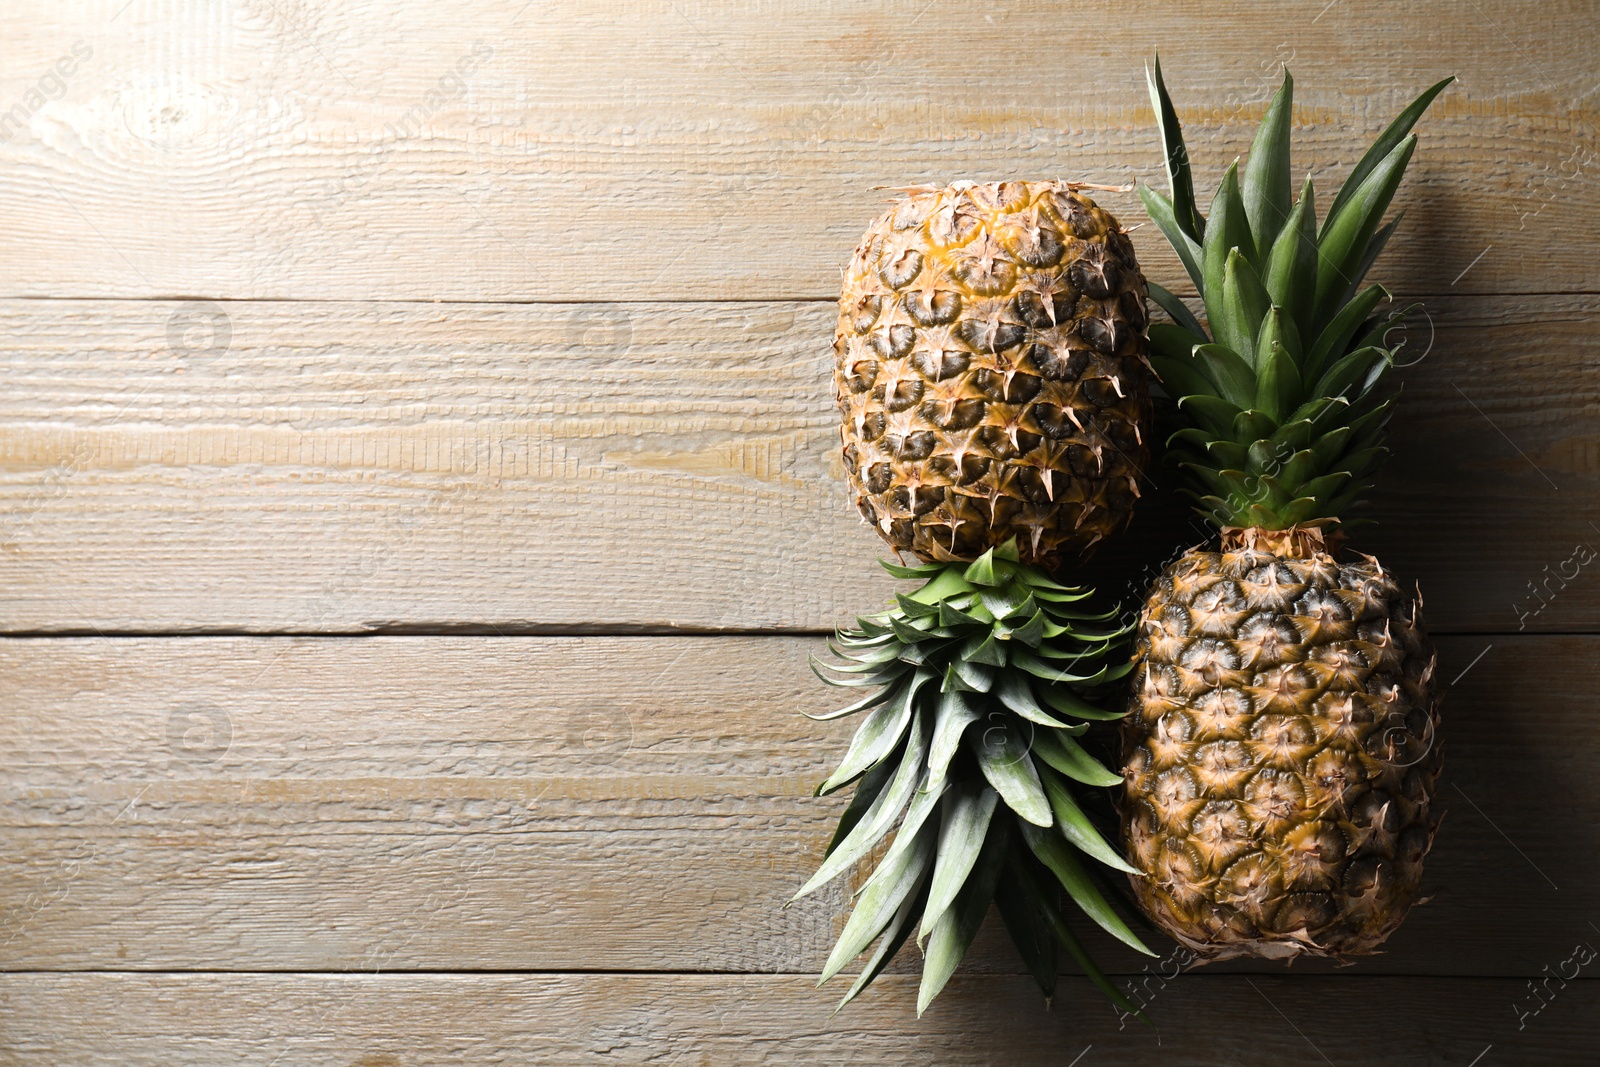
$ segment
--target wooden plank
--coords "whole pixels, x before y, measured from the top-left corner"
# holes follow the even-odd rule
[[[813,723],[798,712],[825,710],[836,695],[811,678],[804,659],[819,643],[795,638],[28,639],[0,642],[0,672],[12,693],[0,733],[0,969],[659,970],[809,973],[821,965],[842,922],[843,883],[785,912],[779,906],[815,868],[841,802],[807,795],[841,752],[852,723]],[[1446,822],[1427,874],[1434,902],[1416,910],[1382,956],[1362,962],[1355,974],[1538,975],[1592,918],[1583,889],[1600,877],[1594,765],[1600,754],[1600,697],[1572,664],[1594,662],[1600,638],[1511,638],[1449,638],[1442,649],[1445,678],[1463,677],[1446,701]],[[969,961],[969,970],[1016,974],[1019,965],[1000,931],[988,929]],[[1136,975],[1147,961],[1095,939],[1095,949],[1110,967]],[[1278,965],[1225,964],[1218,969],[1279,972]],[[1296,974],[1331,970],[1308,960]]]
[[[875,607],[891,586],[872,561],[885,551],[846,501],[829,390],[830,305],[788,302],[592,305],[0,301],[0,572],[0,628],[14,631],[359,631],[388,628],[823,629]],[[1592,568],[1567,565],[1578,542],[1599,546],[1597,437],[1588,399],[1600,391],[1600,345],[1592,328],[1600,297],[1434,298],[1414,331],[1393,458],[1356,544],[1423,585],[1435,629],[1501,632],[1600,628]],[[1106,589],[1131,589],[1171,545],[1204,539],[1169,492],[1152,486],[1133,535],[1100,556],[1090,577]]]
[[[104,5],[27,0],[12,5],[0,54],[0,168],[2,295],[504,300],[824,297],[836,291],[838,270],[889,187],[935,179],[1063,176],[1100,182],[1157,181],[1160,159],[1141,69],[1159,45],[1208,183],[1246,146],[1283,61],[1292,63],[1299,83],[1298,158],[1329,192],[1374,135],[1419,90],[1447,72],[1462,78],[1423,124],[1423,147],[1400,201],[1409,217],[1381,271],[1413,292],[1564,292],[1600,290],[1600,267],[1579,236],[1600,226],[1591,45],[1598,25],[1591,3],[1517,0],[1484,12],[1444,0],[1408,4],[1402,49],[1357,7],[1296,0],[1263,17],[1253,4],[1184,0],[1128,17],[1124,6],[1100,0],[1062,12],[1046,0],[987,4],[980,19],[960,0],[646,5],[474,0],[401,9],[373,1],[141,6],[108,15]],[[1182,272],[1149,225],[1135,239],[1154,276],[1176,286]],[[1131,193],[1104,198],[1131,225],[1144,217]]]
[[[1025,978],[955,978],[925,1017],[914,1018],[915,982],[893,976],[837,1017],[829,1015],[836,997],[803,977],[658,975],[156,975],[120,974],[0,976],[0,1008],[7,1025],[0,1061],[11,1067],[61,1064],[169,1067],[234,1063],[385,1067],[424,1063],[757,1065],[937,1063],[942,1066],[1147,1064],[1277,1067],[1287,1063],[1361,1064],[1365,1067],[1483,1064],[1589,1065],[1600,1033],[1600,982],[1568,982],[1519,1030],[1515,1008],[1532,997],[1519,979],[1343,979],[1294,975],[1248,978],[1194,974],[1173,978],[1150,1004],[1160,1029],[1122,1022],[1083,979],[1065,980],[1051,1012]]]

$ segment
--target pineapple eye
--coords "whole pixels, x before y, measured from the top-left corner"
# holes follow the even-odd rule
[[[937,196],[912,196],[903,201],[896,209],[891,220],[891,226],[894,231],[899,232],[918,227],[923,223],[937,202]]]
[[[1049,225],[1019,218],[1007,224],[999,232],[999,238],[1002,244],[1013,256],[1026,265],[1035,268],[1047,268],[1059,263],[1066,249],[1061,234]]]
[[[1120,268],[1110,257],[1104,246],[1096,244],[1086,248],[1083,254],[1070,265],[1068,272],[1069,279],[1080,291],[1092,297],[1102,299],[1112,297],[1119,290],[1122,278]]]
[[[887,439],[887,447],[894,458],[904,461],[913,462],[926,459],[931,455],[936,444],[935,434],[930,431],[920,431],[906,434],[890,434]]]
[[[928,224],[928,236],[935,245],[959,244],[969,239],[982,223],[977,211],[969,198],[964,195],[959,199],[948,202],[934,212]]]
[[[877,362],[870,360],[859,360],[851,365],[845,379],[846,386],[852,393],[862,393],[870,389],[877,377],[880,367]]]
[[[1020,344],[1026,336],[1026,330],[1021,324],[992,321],[981,321],[968,319],[959,324],[954,331],[959,340],[975,351],[996,354],[1010,349]]]
[[[943,381],[964,373],[970,364],[970,356],[963,352],[952,350],[925,350],[916,353],[912,358],[913,367],[922,375],[935,382]]]
[[[1070,291],[1058,290],[1049,293],[1049,303],[1045,298],[1045,294],[1030,290],[1019,293],[1014,301],[1012,310],[1025,324],[1036,330],[1050,329],[1072,318],[1075,296]]]
[[[930,467],[938,474],[949,479],[955,486],[965,486],[977,481],[989,473],[991,466],[990,460],[966,452],[959,457],[936,457],[930,461]]]
[[[1002,211],[1011,211],[1026,205],[1029,195],[1027,182],[1011,180],[995,184],[983,184],[975,185],[968,189],[965,194],[974,203],[988,209]]]
[[[1123,397],[1115,384],[1114,379],[1097,377],[1083,379],[1079,386],[1081,395],[1096,407],[1110,407]]]
[[[902,299],[902,304],[907,314],[918,324],[924,326],[942,325],[953,321],[960,313],[962,302],[959,294],[951,290],[936,290],[932,292],[914,291],[906,293]]]
[[[906,325],[895,325],[884,331],[880,330],[870,335],[869,342],[874,351],[883,359],[892,360],[902,359],[912,351],[916,336],[914,328]]]
[[[923,381],[917,378],[890,380],[886,385],[884,392],[884,405],[889,412],[896,412],[906,410],[920,401],[925,389]]]
[[[1091,353],[1084,349],[1062,349],[1043,343],[1036,343],[1027,350],[1027,358],[1045,379],[1056,381],[1070,381],[1079,379],[1087,369],[1092,358]]]
[[[880,280],[889,288],[898,290],[911,282],[921,271],[923,264],[923,255],[916,250],[907,248],[892,257],[887,257],[880,261],[879,272]]]
[[[1088,205],[1077,195],[1069,191],[1057,190],[1049,200],[1057,215],[1074,235],[1081,239],[1088,239],[1097,235],[1101,229]]]
[[[1148,321],[1144,305],[1144,297],[1135,291],[1129,290],[1120,294],[1117,301],[1122,314],[1134,331],[1141,332],[1145,330]]]
[[[1021,372],[1006,373],[988,370],[978,370],[972,377],[972,385],[992,401],[1015,404],[1026,403],[1038,395],[1042,387],[1041,379]]]
[[[1103,429],[1106,437],[1116,448],[1127,454],[1133,454],[1142,444],[1137,423],[1133,421],[1108,421]]]
[[[876,321],[881,312],[882,302],[882,295],[863,296],[855,305],[851,321],[852,328],[857,335],[867,333]]]
[[[939,429],[952,432],[968,429],[978,424],[985,414],[986,406],[982,400],[968,398],[959,400],[931,400],[924,403],[920,412],[925,418]]]
[[[1082,428],[1072,409],[1049,404],[1037,404],[1032,409],[1033,420],[1043,435],[1055,439],[1070,438],[1082,433]]]
[[[898,513],[920,516],[926,514],[944,501],[944,487],[925,487],[908,484],[893,486],[888,493],[889,507]]]
[[[975,246],[962,251],[968,253],[956,259],[951,274],[969,292],[984,296],[998,296],[1013,290],[1017,281],[1017,266],[991,236],[985,235]]]
[[[1080,337],[1097,351],[1106,356],[1116,356],[1132,335],[1129,325],[1116,313],[1101,306],[1094,314],[1079,320],[1078,330]]]

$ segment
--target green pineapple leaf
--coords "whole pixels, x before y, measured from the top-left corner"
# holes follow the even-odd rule
[[[996,884],[995,903],[1009,934],[1031,975],[1049,1002],[1056,990],[1059,967],[1056,938],[1040,907],[1009,869],[1011,856],[1008,856],[1008,868]]]
[[[1289,217],[1278,234],[1269,252],[1262,281],[1272,304],[1282,307],[1297,324],[1308,323],[1315,296],[1318,253],[1315,233],[1316,227],[1313,183],[1308,177]]]
[[[1231,436],[1231,429],[1242,410],[1238,405],[1229,402],[1218,396],[1198,392],[1181,398],[1178,407],[1197,419],[1211,432],[1219,437]]]
[[[1273,418],[1270,414],[1259,409],[1243,410],[1235,419],[1232,432],[1233,439],[1237,441],[1248,441],[1269,437],[1280,428],[1281,420]]]
[[[1035,738],[1034,753],[1049,766],[1061,774],[1076,781],[1089,785],[1108,788],[1122,783],[1123,778],[1105,768],[1087,752],[1070,736],[1054,730],[1040,730]]]
[[[900,687],[908,683],[904,680],[884,687],[853,703],[835,711],[818,715],[804,712],[807,717],[817,721],[830,721],[848,716],[898,697],[901,693]]]
[[[1282,84],[1269,105],[1252,143],[1244,174],[1242,191],[1246,213],[1256,248],[1263,250],[1270,248],[1289,215],[1291,206],[1290,151],[1290,121],[1292,113],[1293,80],[1285,67]]]
[[[1138,186],[1138,193],[1149,215],[1177,253],[1186,270],[1199,289],[1202,285],[1202,249],[1200,243],[1183,230],[1175,217],[1172,203],[1150,186],[1142,184]]]
[[[1051,715],[1037,701],[1027,678],[1012,672],[1005,672],[996,685],[995,694],[1005,707],[1022,718],[1037,725],[1055,729],[1067,728],[1069,724],[1062,722]]]
[[[1019,821],[1017,825],[1032,852],[1055,877],[1071,898],[1089,918],[1113,936],[1135,950],[1150,956],[1156,956],[1133,932],[1111,906],[1089,876],[1067,842],[1057,832]]]
[[[1183,327],[1171,322],[1159,322],[1149,326],[1147,331],[1152,352],[1179,362],[1187,363],[1195,346],[1206,342],[1204,335],[1198,335]]]
[[[1329,225],[1348,199],[1353,196],[1359,185],[1380,162],[1387,157],[1409,132],[1438,95],[1456,79],[1451,75],[1436,83],[1421,94],[1401,112],[1379,136],[1357,164],[1339,192],[1330,208],[1325,228]]]
[[[1034,681],[1035,691],[1044,703],[1059,712],[1076,718],[1100,721],[1113,721],[1123,717],[1123,713],[1108,711],[1086,700],[1067,686],[1048,686]]]
[[[906,806],[922,773],[924,750],[920,725],[916,725],[892,780],[848,834],[824,860],[812,877],[787,903],[792,904],[838,876],[869,852],[889,831]]]
[[[1274,341],[1264,361],[1257,384],[1256,407],[1277,419],[1281,419],[1294,408],[1303,393],[1303,387],[1295,361],[1281,341]]]
[[[870,714],[857,730],[842,762],[833,775],[817,787],[816,795],[825,795],[856,779],[867,769],[882,761],[898,748],[914,718],[915,700],[918,687],[914,682],[891,702],[884,704]]]
[[[1300,339],[1294,318],[1275,304],[1265,315],[1257,341],[1255,364],[1258,369],[1265,367],[1266,358],[1274,344],[1281,344],[1297,367],[1301,364],[1303,354]],[[1297,395],[1292,404],[1297,405],[1302,401]]]
[[[952,904],[935,925],[928,942],[918,994],[917,1011],[919,1017],[947,983],[978,931],[993,899],[995,888],[1010,845],[1010,822],[1002,819],[993,821],[972,873]]]
[[[923,580],[931,577],[943,570],[943,565],[935,563],[909,566],[880,559],[878,564],[890,575],[898,579],[914,579]]]
[[[1364,382],[1376,367],[1388,368],[1389,354],[1381,348],[1369,347],[1353,352],[1336,362],[1316,384],[1315,391],[1320,396],[1346,395],[1351,389]]]
[[[1180,360],[1165,356],[1152,354],[1149,358],[1151,365],[1172,397],[1179,400],[1189,396],[1207,393],[1213,386],[1197,368],[1193,360]]]
[[[1328,218],[1321,237],[1314,319],[1318,323],[1331,320],[1339,309],[1338,302],[1345,292],[1362,280],[1356,272],[1363,255],[1399,185],[1416,145],[1415,134],[1402,141],[1368,174],[1354,194]]]
[[[1221,304],[1222,312],[1220,319],[1212,318],[1212,330],[1220,342],[1248,359],[1255,355],[1257,337],[1263,320],[1272,305],[1256,271],[1244,253],[1236,249],[1230,252],[1225,263]]]
[[[1241,408],[1249,408],[1256,394],[1255,374],[1250,365],[1236,350],[1224,344],[1203,344],[1194,347],[1194,363],[1203,370],[1206,377],[1214,387],[1216,395]]]
[[[1000,794],[980,782],[969,781],[950,791],[944,798],[938,842],[938,855],[918,935],[919,943],[927,937],[966,881],[981,851]]]
[[[1183,301],[1164,287],[1152,282],[1147,282],[1149,297],[1171,317],[1175,325],[1184,329],[1196,338],[1195,343],[1202,343],[1208,339],[1206,332],[1198,320]],[[1196,246],[1196,257],[1198,262],[1198,246]],[[1196,278],[1197,286],[1200,279]]]
[[[1084,972],[1106,997],[1125,1011],[1148,1024],[1149,1018],[1121,992],[1095,962],[1066,924],[1053,902],[1056,895],[1039,860],[1013,853],[1008,862],[1008,874],[1015,878],[1038,908],[1047,926]]]
[[[1253,245],[1238,183],[1236,160],[1226,171],[1213,201],[1203,246],[1201,295],[1204,302],[1213,336],[1220,343],[1228,343],[1220,322],[1224,313],[1222,302],[1224,279],[1230,254],[1237,249],[1248,258],[1253,257]]]
[[[1030,734],[1024,732],[1010,716],[1000,713],[991,715],[983,731],[969,738],[969,747],[975,756],[982,775],[1020,817],[1042,826],[1050,826],[1052,819],[1050,804],[1044,793],[1037,770],[1029,753]]]
[[[1147,67],[1147,81],[1159,131],[1163,142],[1165,167],[1171,196],[1172,216],[1181,232],[1196,242],[1202,241],[1206,223],[1198,214],[1189,156],[1185,145],[1181,126],[1164,83],[1158,53],[1151,69]]]
[[[836,1014],[859,995],[869,984],[879,976],[909,937],[916,924],[916,916],[922,911],[926,889],[907,898],[885,930],[876,949],[848,991],[835,1008],[832,1014]]]
[[[962,576],[968,582],[980,587],[993,587],[1003,583],[1003,571],[996,563],[994,549],[990,549],[977,558],[965,571]]]
[[[864,886],[845,928],[825,964],[817,984],[823,985],[882,934],[904,902],[919,892],[931,869],[936,834],[931,826],[905,838],[910,844],[893,856],[886,856]]]
[[[1353,348],[1371,347],[1381,347],[1395,355],[1404,347],[1404,340],[1399,344],[1392,346],[1387,343],[1387,334],[1403,321],[1408,315],[1424,306],[1421,302],[1414,302],[1408,305],[1392,309],[1386,316],[1369,318],[1362,323],[1364,331],[1353,341]],[[1370,322],[1370,328],[1365,327]]]
[[[1322,329],[1302,369],[1304,377],[1316,381],[1325,366],[1347,354],[1350,342],[1375,307],[1391,296],[1383,286],[1377,284],[1368,287],[1344,306],[1328,325]]]
[[[929,789],[942,785],[951,762],[959,748],[966,728],[979,719],[981,714],[970,698],[962,691],[947,691],[941,695],[936,712],[934,730],[928,753],[929,777]]]
[[[1369,271],[1404,217],[1405,211],[1401,210],[1387,223],[1381,226],[1368,241],[1366,248],[1352,275],[1353,281],[1346,288],[1341,297],[1341,303],[1349,300],[1355,293],[1361,281]]]
[[[1140,874],[1139,869],[1127,863],[1096,829],[1083,812],[1067,787],[1054,772],[1045,769],[1039,776],[1061,834],[1079,850],[1112,868],[1131,874]]]
[[[892,762],[885,761],[864,774],[858,783],[851,800],[847,806],[825,851],[825,857],[833,854],[875,803],[893,777],[897,768]]]

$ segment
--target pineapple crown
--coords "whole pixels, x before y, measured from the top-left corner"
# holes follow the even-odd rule
[[[1138,189],[1148,213],[1180,257],[1203,300],[1206,326],[1171,292],[1151,282],[1148,293],[1173,319],[1150,327],[1151,362],[1186,424],[1168,440],[1174,457],[1193,479],[1200,512],[1220,528],[1333,528],[1371,485],[1386,453],[1383,440],[1395,393],[1384,388],[1399,346],[1388,346],[1385,335],[1415,306],[1378,311],[1391,295],[1381,286],[1360,284],[1400,221],[1381,222],[1416,146],[1412,126],[1453,78],[1445,78],[1420,95],[1377,137],[1338,192],[1319,228],[1310,177],[1291,201],[1289,136],[1293,83],[1287,70],[1254,138],[1241,180],[1236,160],[1224,174],[1207,219],[1199,213],[1181,126],[1165,87],[1158,58],[1147,76],[1164,148],[1170,198],[1144,184]]]
[[[1099,863],[1125,873],[1137,873],[1093,825],[1075,796],[1084,786],[1106,788],[1122,782],[1077,742],[1092,721],[1120,719],[1094,702],[1132,669],[1126,643],[1131,627],[1082,607],[1091,592],[1058,584],[1041,569],[1023,562],[1014,537],[972,561],[885,567],[893,577],[925,583],[829,642],[841,662],[813,666],[828,683],[871,691],[823,720],[865,713],[842,764],[817,790],[827,794],[855,781],[856,791],[820,868],[793,899],[807,896],[865,859],[879,858],[821,975],[825,983],[875,940],[879,943],[840,1005],[850,1002],[878,975],[913,932],[926,948],[917,1009],[920,1014],[949,980],[994,901],[1031,972],[1047,997],[1055,991],[1058,946],[1125,1012],[1144,1018],[1099,969],[1066,922],[1058,902],[1063,892],[1088,918],[1128,946],[1153,956],[1100,891],[1090,868]],[[892,845],[881,845],[898,823]]]

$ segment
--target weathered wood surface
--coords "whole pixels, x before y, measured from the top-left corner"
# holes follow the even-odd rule
[[[1517,1016],[1536,1002],[1523,981],[1512,979],[1414,979],[1182,975],[1157,988],[1150,1006],[1160,1029],[1122,1021],[1081,978],[1065,981],[1050,1012],[1026,978],[957,976],[921,1021],[909,1023],[915,1004],[915,980],[891,975],[843,1013],[830,1017],[835,998],[800,976],[165,974],[0,975],[0,1012],[7,1036],[0,1060],[9,1067],[197,1067],[236,1063],[347,1067],[408,1067],[421,1064],[528,1065],[629,1064],[683,1067],[920,1064],[960,1067],[1158,1064],[1162,1067],[1268,1067],[1322,1063],[1368,1067],[1590,1066],[1600,1034],[1600,981],[1557,983],[1538,1015]]]
[[[357,638],[34,639],[0,642],[0,673],[12,691],[0,744],[0,900],[0,969],[22,969],[815,971],[842,923],[843,884],[785,912],[779,906],[815,868],[841,802],[807,795],[839,754],[853,722],[814,723],[798,713],[827,710],[834,697],[805,668],[814,638]],[[1536,976],[1588,928],[1600,871],[1593,767],[1600,758],[1600,697],[1565,664],[1595,661],[1597,638],[1498,638],[1465,638],[1443,642],[1444,677],[1464,676],[1447,699],[1445,803],[1450,812],[1427,872],[1434,901],[1414,912],[1384,955],[1361,963],[1355,974]],[[990,929],[969,966],[1012,974],[1020,967],[1002,933]],[[1136,974],[1146,961],[1099,941],[1109,966]],[[1219,967],[1280,973],[1278,964]],[[1312,961],[1295,974],[1330,971]]]
[[[1284,61],[1299,78],[1298,159],[1329,191],[1380,128],[1420,89],[1450,72],[1462,78],[1422,124],[1423,147],[1400,199],[1409,217],[1379,273],[1414,293],[1600,290],[1600,265],[1582,238],[1600,226],[1592,47],[1599,19],[1587,1],[1474,4],[1427,0],[1391,12],[1320,0],[1226,7],[1194,0],[1129,10],[1106,2],[1062,8],[1045,0],[972,6],[955,1],[599,4],[472,0],[444,5],[288,0],[162,5],[27,0],[10,4],[0,56],[0,100],[21,109],[1,147],[0,295],[503,300],[824,297],[836,290],[838,268],[886,194],[874,188],[963,177],[1060,176],[1108,183],[1157,179],[1160,160],[1141,70],[1158,45],[1208,178],[1244,149]],[[1182,271],[1148,225],[1135,238],[1153,277],[1175,283]],[[80,40],[92,53],[62,82],[41,83]],[[1131,193],[1103,196],[1131,225],[1144,217]]]
[[[386,1067],[423,1063],[884,1064],[1591,1064],[1600,1037],[1596,982],[1555,980],[1579,943],[1599,944],[1595,688],[1600,601],[1589,556],[1600,546],[1599,265],[1585,237],[1600,228],[1593,4],[1432,0],[1388,8],[1348,3],[1057,5],[1046,0],[627,4],[467,0],[447,5],[281,0],[194,4],[16,0],[0,46],[0,634],[156,634],[0,639],[0,1065],[314,1063]],[[844,1017],[810,980],[841,923],[842,885],[784,913],[776,906],[812,870],[840,801],[809,798],[851,727],[802,719],[832,696],[803,669],[816,631],[876,605],[891,587],[871,564],[882,548],[846,504],[825,383],[838,268],[888,193],[875,186],[1018,175],[1157,182],[1159,155],[1141,67],[1158,44],[1206,181],[1245,146],[1285,61],[1297,74],[1296,165],[1314,173],[1323,205],[1369,139],[1418,89],[1448,72],[1462,78],[1430,111],[1400,200],[1408,216],[1375,277],[1427,302],[1388,471],[1357,544],[1424,587],[1447,678],[1445,824],[1427,879],[1436,892],[1379,956],[1349,971],[1228,964],[1165,983],[1102,938],[1093,947],[1127,983],[1155,994],[1161,1034],[1119,1020],[1074,978],[1048,1015],[993,923],[928,1017],[916,1022],[910,958]],[[1202,537],[1172,501],[1152,505],[1095,571],[1103,588],[1132,591],[1168,545]],[[1179,268],[1130,193],[1106,192],[1153,279],[1186,291]],[[168,639],[202,630],[309,636]],[[387,629],[432,637],[328,637]]]
[[[387,628],[825,628],[876,606],[891,586],[872,561],[886,550],[847,503],[828,384],[832,312],[826,303],[551,305],[1,301],[0,482],[0,627],[10,631],[363,630]],[[1393,458],[1356,543],[1423,586],[1436,630],[1567,631],[1600,627],[1595,568],[1567,564],[1579,542],[1600,547],[1594,498],[1600,473],[1600,344],[1592,327],[1600,296],[1435,297],[1414,329]],[[1097,582],[1119,590],[1168,544],[1205,539],[1170,494],[1153,491],[1132,536],[1100,559]]]

